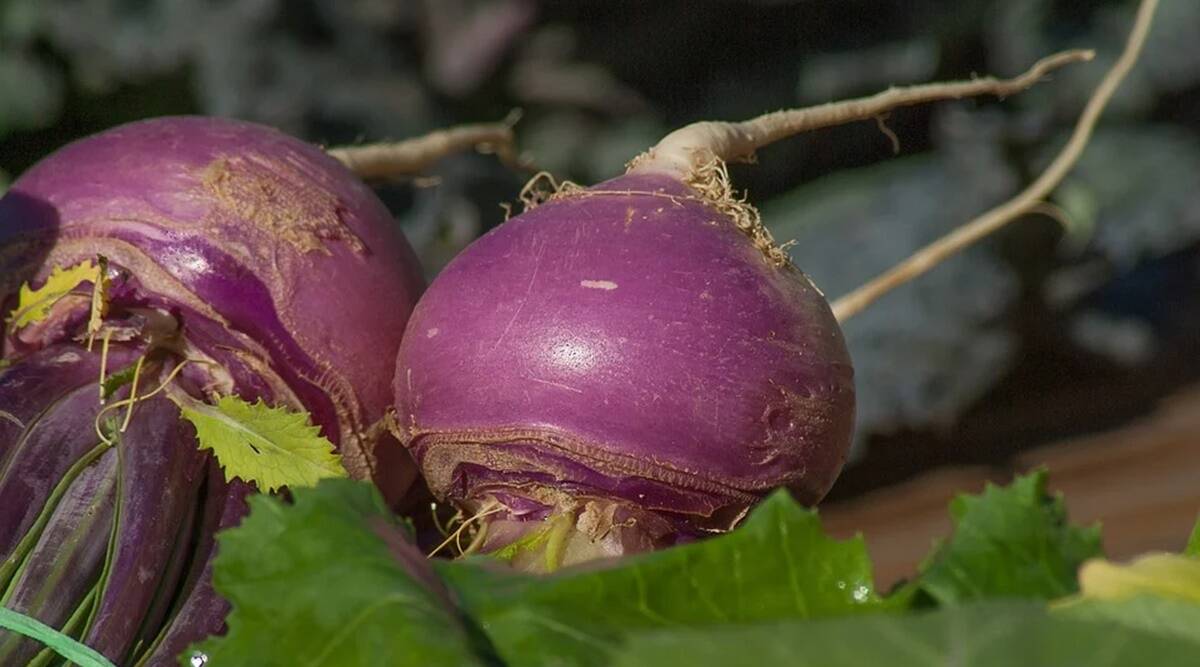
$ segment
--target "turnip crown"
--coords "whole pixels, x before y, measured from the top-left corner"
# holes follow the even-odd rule
[[[668,175],[632,174],[586,189],[570,188],[485,235],[446,267],[417,306],[402,343],[394,385],[398,425],[435,495],[461,500],[522,497],[548,507],[595,498],[621,502],[671,518],[681,532],[729,529],[759,497],[778,487],[789,487],[803,502],[814,503],[826,493],[842,466],[851,439],[854,411],[852,368],[840,329],[821,294],[798,269],[772,259],[717,203]]]

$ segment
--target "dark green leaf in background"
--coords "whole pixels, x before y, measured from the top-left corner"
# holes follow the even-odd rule
[[[0,50],[0,89],[6,92],[0,96],[0,139],[14,131],[43,127],[52,123],[57,118],[62,102],[63,86],[56,72],[45,64],[23,53],[6,49]],[[4,37],[0,36],[0,45]]]

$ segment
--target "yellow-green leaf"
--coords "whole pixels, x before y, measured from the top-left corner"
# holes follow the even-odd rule
[[[228,480],[237,477],[255,484],[260,490],[270,492],[282,487],[314,486],[319,479],[348,476],[332,443],[320,434],[318,427],[311,425],[307,414],[267,405],[261,400],[251,404],[235,396],[221,396],[215,406],[186,397],[174,396],[183,416],[195,426],[200,449],[212,449]]]
[[[1079,571],[1079,578],[1082,597],[1098,599],[1124,599],[1146,594],[1200,603],[1200,560],[1180,554],[1156,553],[1140,557],[1125,566],[1099,559],[1086,562]]]
[[[27,281],[20,289],[17,307],[9,319],[13,329],[18,329],[46,318],[54,304],[84,282],[99,283],[102,268],[90,259],[68,268],[55,267],[43,285],[34,290]]]

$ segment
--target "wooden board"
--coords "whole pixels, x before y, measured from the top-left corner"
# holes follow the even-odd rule
[[[947,511],[948,502],[958,493],[979,491],[987,481],[1004,482],[1017,472],[1044,466],[1049,469],[1051,489],[1064,493],[1072,522],[1102,522],[1107,554],[1118,561],[1149,550],[1178,550],[1185,543],[1200,510],[1200,387],[1175,395],[1152,415],[1117,430],[1029,450],[1004,467],[966,467],[935,470],[909,481],[855,498],[821,507],[822,520],[832,534],[844,537],[860,532],[865,535],[876,569],[877,584],[884,589],[913,572],[935,540],[948,534],[951,526]]]

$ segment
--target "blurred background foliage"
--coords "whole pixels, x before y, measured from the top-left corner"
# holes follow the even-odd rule
[[[1008,101],[975,100],[896,111],[886,122],[900,139],[900,151],[870,122],[812,133],[763,150],[758,164],[733,169],[780,239],[796,239],[792,256],[834,298],[1014,192],[1031,179],[1061,145],[1085,99],[1124,41],[1135,3],[1128,0],[656,0],[0,0],[0,183],[72,139],[130,120],[166,114],[202,113],[256,120],[324,145],[409,137],[455,123],[499,120],[518,107],[520,148],[558,177],[589,184],[609,177],[668,130],[698,119],[739,119],[773,109],[868,94],[890,85],[984,74],[1013,75],[1052,50],[1095,47],[1098,62],[1055,73],[1053,80]],[[1106,428],[1147,411],[1161,398],[1200,376],[1200,1],[1164,0],[1142,61],[1115,99],[1081,164],[1053,197],[1059,212],[1030,218],[888,297],[846,325],[861,393],[856,461],[833,494],[850,495],[945,463],[994,462],[1049,439]],[[445,158],[427,179],[378,187],[432,274],[478,234],[499,223],[525,179],[483,154]]]

